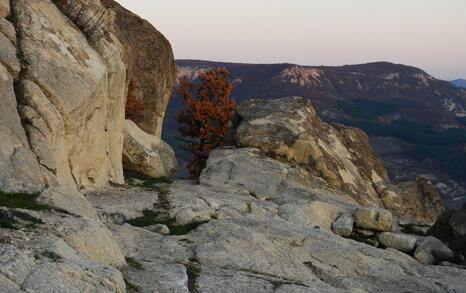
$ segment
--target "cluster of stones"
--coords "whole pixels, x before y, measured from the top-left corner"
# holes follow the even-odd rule
[[[344,214],[332,223],[332,231],[336,234],[347,238],[351,238],[381,248],[391,248],[411,255],[422,264],[438,264],[444,262],[453,262],[458,261],[457,257],[453,251],[449,248],[440,240],[432,236],[423,236],[406,234],[397,231],[397,227],[393,223],[393,217],[390,211],[382,209],[361,207],[355,210],[354,214]]]

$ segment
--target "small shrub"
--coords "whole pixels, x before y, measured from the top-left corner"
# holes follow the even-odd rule
[[[53,208],[48,205],[44,204],[38,204],[34,201],[37,196],[38,195],[19,194],[13,194],[7,193],[0,191],[0,205],[9,208],[16,208],[34,210],[38,211],[47,210],[53,210]]]
[[[185,235],[189,233],[201,225],[207,223],[207,221],[196,222],[183,225],[176,225],[176,219],[171,218],[169,219],[163,219],[155,213],[151,211],[144,211],[142,217],[137,218],[127,221],[127,223],[133,226],[138,227],[145,227],[160,224],[166,225],[170,231],[170,235]]]

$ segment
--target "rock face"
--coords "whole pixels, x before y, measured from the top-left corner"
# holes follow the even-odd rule
[[[31,149],[25,132],[22,126],[20,116],[17,109],[17,103],[14,86],[14,82],[18,75],[20,70],[20,63],[16,53],[16,34],[14,26],[5,17],[10,16],[10,1],[1,0],[0,3],[0,94],[2,98],[3,106],[0,112],[0,191],[18,193],[18,192],[35,193],[40,192],[44,187],[44,183],[40,169],[38,160]]]
[[[331,125],[321,121],[310,103],[307,99],[299,97],[287,97],[282,99],[272,100],[252,100],[241,103],[238,108],[239,122],[235,130],[235,141],[237,146],[259,148],[264,154],[303,168],[313,176],[322,178],[330,188],[338,190],[350,196],[357,202],[362,205],[384,208],[391,210],[397,217],[405,222],[412,223],[432,224],[443,209],[441,198],[435,188],[426,179],[421,178],[416,182],[408,182],[391,184],[386,171],[375,155],[369,143],[367,135],[359,129],[348,127],[338,124]]]
[[[127,292],[122,272],[127,262],[113,234],[103,223],[111,220],[99,216],[106,205],[91,204],[83,193],[106,187],[102,194],[111,191],[110,184],[124,187],[123,168],[123,152],[126,98],[130,81],[137,79],[141,88],[140,98],[145,101],[148,111],[144,118],[149,132],[154,133],[148,153],[155,157],[154,151],[159,151],[160,173],[167,176],[177,164],[169,148],[159,139],[162,120],[174,78],[174,63],[170,45],[166,39],[150,25],[111,1],[21,0],[0,0],[0,94],[3,104],[0,115],[0,292]],[[130,217],[143,216],[142,207],[153,207],[158,195],[155,191],[131,209],[124,204],[115,211],[114,218],[123,221]],[[119,19],[131,21],[130,34],[126,35],[124,24],[118,23]],[[139,189],[136,199],[148,195]],[[143,62],[151,68],[141,69]]]
[[[3,119],[0,123],[3,144],[0,164],[5,175],[1,176],[0,189],[9,192],[39,192],[45,188],[61,189],[65,193],[83,189],[105,187],[111,183],[124,184],[122,159],[123,147],[123,134],[126,98],[130,81],[137,82],[139,87],[138,96],[145,104],[147,113],[143,113],[142,125],[146,131],[160,137],[161,126],[175,76],[174,62],[170,44],[162,35],[149,24],[112,1],[21,0],[0,2],[0,51],[1,95],[6,98]],[[22,182],[15,182],[15,178],[23,178]]]
[[[415,222],[416,220],[427,225],[432,225],[443,212],[444,209],[441,197],[435,187],[424,177],[418,177],[416,181],[412,181],[394,184],[390,186],[398,195],[397,200],[399,201],[397,206],[393,209],[397,215],[409,222]]]
[[[38,158],[48,179],[48,185],[54,185],[54,181],[71,188],[100,187],[107,185],[109,181],[119,183],[123,182],[121,163],[117,165],[111,165],[119,159],[111,157],[119,154],[111,149],[113,140],[121,141],[121,131],[108,131],[107,125],[115,122],[119,119],[109,113],[110,108],[124,108],[124,88],[121,88],[118,99],[114,100],[110,93],[113,89],[109,88],[112,78],[119,78],[118,82],[124,83],[125,79],[123,62],[119,69],[124,71],[111,75],[101,55],[89,44],[88,40],[51,1],[42,0],[26,1],[19,0],[12,3],[15,25],[21,37],[19,44],[24,64],[28,64],[21,73],[22,89],[18,96],[21,117],[24,121],[30,143]]]
[[[256,147],[268,154],[288,161],[301,166],[324,179],[331,186],[351,194],[360,203],[381,206],[381,201],[374,187],[374,183],[385,181],[389,178],[385,170],[376,158],[368,142],[367,136],[360,130],[339,125],[331,126],[321,121],[307,98],[291,97],[271,101],[259,100],[244,101],[238,108],[238,112],[242,119],[236,133],[236,143],[242,147]]]
[[[152,177],[169,177],[175,173],[177,166],[177,161],[173,149],[159,138],[156,136],[148,134],[142,130],[133,122],[126,119],[124,129],[124,137],[123,162],[126,169],[145,175]]]
[[[111,0],[100,0],[105,7],[111,10],[114,15],[114,26],[115,34],[123,46],[123,52],[125,63],[128,69],[127,76],[127,83],[133,81],[139,90],[135,93],[142,100],[146,107],[145,111],[141,114],[143,118],[139,125],[145,131],[156,136],[160,137],[166,108],[170,98],[172,86],[174,85],[176,76],[175,64],[172,49],[168,40],[147,21],[128,11],[121,6],[115,1]]]
[[[16,193],[20,192],[35,193],[39,192],[44,188],[44,184],[40,170],[39,163],[36,157],[30,148],[25,131],[22,127],[20,117],[17,110],[17,103],[15,97],[12,77],[5,67],[0,62],[0,86],[3,105],[0,111],[0,134],[1,138],[0,147],[0,190],[7,192],[12,192]]]

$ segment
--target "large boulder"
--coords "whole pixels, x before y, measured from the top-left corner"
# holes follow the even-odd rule
[[[51,1],[41,0],[20,0],[11,2],[15,18],[15,26],[21,37],[19,44],[23,62],[28,65],[23,67],[23,73],[21,77],[23,90],[17,98],[20,102],[21,114],[32,147],[39,159],[44,173],[49,179],[51,185],[55,179],[59,184],[74,188],[100,187],[107,186],[111,182],[124,183],[121,162],[122,128],[125,94],[125,87],[116,85],[125,83],[125,66],[115,48],[112,58],[106,58],[91,46],[87,38]],[[112,60],[114,67],[106,66]],[[119,109],[120,114],[115,114],[115,109]],[[116,129],[113,125],[119,125],[121,129]],[[110,33],[108,39],[112,40]]]
[[[29,172],[35,172],[40,165],[39,181],[44,181],[46,187],[62,187],[69,191],[107,186],[111,183],[124,184],[122,158],[125,105],[130,83],[135,82],[138,86],[137,96],[145,105],[141,125],[146,131],[159,137],[164,114],[175,77],[174,58],[169,42],[147,22],[123,8],[113,1],[96,0],[79,2],[68,0],[19,0],[11,1],[0,1],[0,62],[10,76],[10,81],[17,78],[18,90],[15,94],[11,86],[2,87],[2,96],[7,95],[18,102],[19,114],[30,148],[37,158],[28,161],[39,161]],[[12,152],[10,147],[5,147],[4,165],[11,164],[11,155],[23,156],[22,152]],[[13,24],[4,19],[11,11]],[[16,178],[28,178],[32,176],[27,174]],[[41,191],[42,186],[29,191]],[[5,190],[21,191],[21,188]],[[16,112],[8,110],[10,116]],[[16,39],[16,31],[21,38]],[[19,169],[24,164],[16,164]],[[18,149],[19,143],[13,142]]]
[[[432,224],[436,218],[443,210],[443,205],[440,197],[434,186],[424,178],[420,178],[416,181],[394,184],[390,183],[387,172],[375,155],[367,136],[362,130],[338,124],[327,124],[320,119],[308,99],[300,97],[286,97],[275,100],[261,100],[255,99],[242,102],[238,107],[238,121],[231,131],[234,135],[234,143],[239,147],[252,147],[260,149],[265,155],[306,169],[312,177],[323,179],[329,187],[349,196],[361,205],[387,209],[391,211],[405,223],[416,224]]]
[[[360,228],[378,231],[391,231],[392,227],[392,214],[388,211],[383,209],[369,208],[358,208],[354,214],[354,219],[356,226],[360,227]]]
[[[147,133],[138,127],[135,123],[130,120],[126,120],[124,130],[124,141],[123,158],[124,168],[138,173],[152,177],[168,177],[172,175],[176,172],[177,162],[173,149],[158,137]]]
[[[397,250],[409,253],[413,252],[415,250],[418,239],[413,236],[405,234],[400,234],[389,232],[384,232],[377,235],[379,242],[384,246],[388,248],[393,248]]]
[[[102,265],[109,265],[117,267],[122,267],[127,264],[120,248],[115,241],[111,232],[98,220],[81,218],[67,217],[68,218],[56,219],[54,218],[50,220],[51,225],[56,233],[71,247],[79,253],[91,260]]]
[[[19,232],[2,230],[2,235],[7,236],[0,245],[0,292],[61,292],[65,293],[80,292],[125,292],[125,285],[122,273],[113,267],[98,264],[79,254],[61,239],[53,235],[47,234],[43,235],[44,231],[31,233],[24,231]]]
[[[389,190],[382,192],[385,194],[389,194],[394,191],[395,191],[397,195],[396,199],[398,203],[396,207],[385,201],[385,207],[391,209],[394,213],[394,214],[405,222],[416,224],[432,225],[443,212],[444,208],[441,196],[437,190],[427,178],[420,176],[416,180],[389,185]]]
[[[159,137],[161,136],[162,126],[166,110],[171,94],[172,88],[175,83],[176,75],[175,63],[171,45],[168,40],[147,21],[126,9],[113,0],[99,0],[104,6],[111,11],[114,16],[111,23],[111,28],[123,46],[123,54],[125,62],[127,66],[127,82],[133,82],[136,86],[138,90],[133,93],[145,106],[145,110],[140,113],[141,121],[137,123],[142,129],[149,133]]]
[[[381,201],[377,192],[374,188],[374,183],[389,180],[386,171],[376,157],[368,141],[368,136],[359,129],[336,125],[330,125],[321,121],[308,99],[299,97],[287,97],[282,99],[272,100],[251,100],[241,103],[238,107],[238,113],[242,119],[236,131],[235,139],[238,146],[258,148],[270,156],[284,159],[289,162],[303,167],[312,173],[322,178],[331,186],[351,194],[353,198],[361,204],[381,206]]]

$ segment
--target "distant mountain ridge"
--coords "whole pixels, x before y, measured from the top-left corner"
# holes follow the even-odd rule
[[[336,122],[361,128],[370,135],[376,151],[382,159],[395,180],[403,180],[412,179],[421,174],[428,175],[433,181],[438,183],[438,188],[442,190],[448,206],[457,206],[466,200],[466,155],[466,90],[458,87],[447,81],[438,80],[419,68],[386,62],[339,66],[302,66],[288,63],[278,64],[254,64],[185,60],[176,60],[178,77],[187,75],[195,80],[200,72],[217,67],[226,67],[230,72],[234,87],[233,96],[238,102],[252,98],[273,99],[288,96],[302,96],[311,100],[322,119],[328,122]],[[176,123],[174,114],[180,108],[180,100],[175,95],[170,103],[165,121],[164,132],[167,140],[176,145],[173,138],[176,134]]]
[[[301,66],[287,63],[279,64],[252,64],[217,62],[189,60],[177,60],[178,76],[189,74],[194,78],[199,70],[217,67],[225,67],[230,70],[232,79],[235,83],[234,97],[239,100],[247,99],[252,97],[265,98],[276,98],[293,95],[309,97],[324,117],[337,121],[351,118],[341,108],[339,104],[342,100],[361,99],[383,102],[389,102],[403,107],[397,113],[402,117],[391,117],[384,115],[384,119],[406,119],[412,121],[461,126],[457,118],[466,116],[466,92],[445,81],[437,80],[422,70],[414,67],[384,62],[380,62],[357,65],[347,65],[339,67],[331,66]],[[415,108],[415,112],[409,110]]]
[[[465,88],[466,88],[466,80],[464,79],[455,79],[457,80],[452,80],[451,83],[452,83],[458,87]]]

